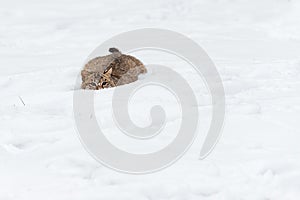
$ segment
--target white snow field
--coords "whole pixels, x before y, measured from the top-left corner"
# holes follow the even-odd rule
[[[32,0],[0,0],[0,180],[0,200],[133,200],[163,200],[236,199],[270,199],[287,200],[300,198],[300,2],[295,0],[206,0],[189,0],[142,1],[136,0],[119,1],[105,0],[51,0],[46,1]],[[107,168],[93,159],[82,146],[77,135],[73,114],[73,91],[76,78],[82,67],[86,58],[99,44],[115,35],[130,30],[147,27],[164,28],[182,33],[200,44],[215,63],[223,81],[226,93],[226,119],[221,139],[212,153],[205,160],[198,160],[202,142],[209,123],[211,111],[210,96],[201,79],[190,67],[176,58],[155,52],[146,51],[134,54],[146,64],[161,64],[177,68],[191,85],[198,95],[200,117],[199,136],[189,151],[175,164],[159,172],[145,175],[132,175],[120,173]],[[136,93],[136,103],[129,106],[133,121],[142,125],[149,123],[149,110],[153,101],[166,105],[168,123],[163,135],[146,142],[133,141],[120,134],[111,117],[111,97],[113,89],[96,92],[96,106],[97,119],[108,137],[116,146],[131,152],[153,152],[167,144],[172,140],[180,121],[174,97],[159,88],[152,87],[148,97]],[[150,71],[144,78],[154,74]]]

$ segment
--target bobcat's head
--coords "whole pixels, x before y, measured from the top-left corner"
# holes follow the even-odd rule
[[[98,89],[102,89],[106,88],[115,87],[115,84],[112,78],[112,68],[108,68],[110,69],[106,69],[102,75],[98,84]]]

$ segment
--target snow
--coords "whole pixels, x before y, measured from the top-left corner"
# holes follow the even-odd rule
[[[139,1],[135,0],[122,1],[94,0],[83,1],[77,0],[28,1],[14,0],[6,1],[2,0],[0,10],[0,90],[0,200],[51,199],[84,199],[93,200],[128,199],[151,200],[170,199],[174,200],[213,199],[298,199],[300,195],[300,149],[299,145],[300,91],[300,3],[294,0],[267,0],[263,1],[227,0],[198,1],[166,0]],[[142,175],[132,175],[119,173],[105,167],[94,160],[84,149],[77,136],[73,115],[73,91],[76,78],[88,54],[102,42],[119,33],[145,27],[164,28],[180,32],[191,38],[202,46],[215,63],[223,80],[226,93],[226,119],[222,137],[213,152],[205,160],[198,160],[199,152],[205,135],[201,134],[184,157],[167,169],[152,174]],[[139,144],[119,135],[111,117],[111,97],[113,90],[107,90],[96,93],[96,104],[97,116],[110,140],[120,147],[130,151],[150,152],[163,147],[174,137],[173,133],[180,121],[180,113],[173,111],[171,106],[176,106],[174,99],[168,94],[163,98],[159,98],[163,91],[153,92],[153,102],[157,101],[166,105],[168,125],[164,134],[150,141]],[[204,133],[209,124],[210,108],[209,94],[204,85],[199,84],[200,78],[184,64],[170,56],[160,55],[154,52],[143,52],[134,54],[145,63],[150,64],[156,63],[174,67],[179,70],[191,85],[194,91],[202,94],[198,100],[201,120],[199,132]],[[143,95],[136,94],[136,104],[130,105],[132,120],[139,124],[147,124],[149,119],[138,111],[142,107]],[[151,104],[146,104],[145,112],[151,108]]]

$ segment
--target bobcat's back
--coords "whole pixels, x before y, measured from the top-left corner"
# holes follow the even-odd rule
[[[112,68],[113,69],[112,74],[112,78],[113,78],[116,85],[121,85],[133,82],[137,80],[139,74],[146,73],[147,71],[145,67],[142,62],[132,56],[123,54],[112,62],[108,68]]]

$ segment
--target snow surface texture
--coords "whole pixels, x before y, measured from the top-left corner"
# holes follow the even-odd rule
[[[74,0],[29,1],[1,0],[0,15],[0,90],[0,200],[61,199],[109,200],[115,199],[130,200],[135,199],[144,200],[243,199],[300,199],[300,149],[299,145],[300,133],[299,121],[300,117],[300,3],[294,0],[270,0],[262,1],[230,0],[184,1],[180,0],[122,1],[94,0],[84,1]],[[99,44],[112,36],[125,31],[146,27],[165,28],[182,33],[199,43],[214,61],[224,82],[226,92],[227,114],[222,137],[212,154],[204,160],[198,161],[199,152],[205,135],[200,134],[198,139],[184,157],[170,167],[157,173],[138,176],[118,173],[103,166],[94,160],[83,148],[77,135],[73,118],[72,99],[74,83],[86,57]],[[165,134],[146,144],[139,145],[118,133],[110,114],[112,89],[96,93],[97,119],[111,140],[121,148],[134,152],[151,152],[166,145],[174,136],[180,117],[173,107],[177,102],[158,88],[151,88],[154,92],[147,97],[166,105],[168,123]],[[134,54],[146,64],[157,63],[177,68],[201,96],[198,100],[201,117],[199,131],[204,134],[208,127],[210,112],[209,94],[201,80],[190,68],[174,58],[152,52],[143,52]],[[147,112],[151,105],[146,104],[143,95],[136,94],[136,104],[130,105],[132,120],[141,125],[148,124]],[[150,71],[144,78],[153,75]],[[145,109],[145,113],[141,113],[140,109]]]

